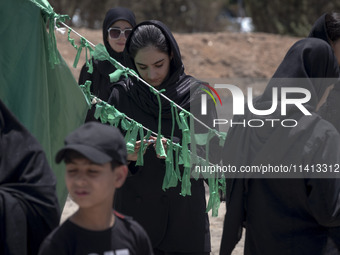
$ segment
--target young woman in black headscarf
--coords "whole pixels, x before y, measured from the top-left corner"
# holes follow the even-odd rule
[[[261,255],[282,254],[338,254],[338,250],[330,253],[330,249],[335,249],[334,240],[330,240],[329,230],[333,227],[340,226],[340,184],[339,173],[329,172],[320,175],[311,173],[311,168],[321,164],[325,164],[330,167],[340,163],[340,135],[330,123],[319,116],[316,112],[331,85],[338,82],[339,68],[335,57],[330,46],[322,40],[313,38],[308,38],[299,41],[292,46],[270,81],[263,94],[254,103],[254,108],[263,110],[271,108],[273,101],[273,89],[278,88],[278,107],[271,115],[256,115],[247,110],[245,116],[235,116],[233,121],[240,122],[242,118],[247,122],[252,119],[263,120],[265,124],[261,127],[253,127],[237,125],[230,128],[223,153],[223,163],[235,166],[239,169],[243,166],[295,166],[297,170],[296,173],[273,173],[270,178],[252,174],[236,175],[231,179],[227,179],[227,208],[221,245],[220,254],[230,254],[241,237],[243,226],[246,230],[244,254]],[[302,105],[312,115],[307,115],[294,105],[287,105],[287,112],[285,116],[279,108],[282,102],[280,90],[284,87],[295,87],[307,89],[311,95],[310,100]],[[304,98],[300,94],[288,93],[288,98]],[[297,122],[285,122],[292,127],[286,127],[280,124],[287,118]],[[264,119],[273,119],[277,120],[274,125]],[[309,168],[309,172],[305,171],[305,167]]]
[[[122,7],[117,7],[109,10],[106,14],[103,24],[103,39],[105,47],[110,56],[125,66],[129,66],[124,59],[123,53],[126,41],[136,23],[134,13],[129,9]],[[88,69],[85,63],[83,67],[82,67],[78,83],[83,85],[88,80],[92,82],[90,89],[92,94],[106,102],[110,96],[112,84],[109,78],[109,74],[114,72],[117,69],[108,61],[91,60],[93,61],[93,74],[88,73]],[[95,107],[92,107],[87,114],[86,121],[95,121],[94,114]]]
[[[0,254],[5,255],[34,255],[38,254],[39,246],[47,235],[59,224],[60,212],[56,192],[56,179],[48,163],[44,153],[39,143],[18,121],[9,111],[0,100]]]
[[[119,190],[116,199],[116,209],[128,215],[132,215],[145,229],[151,240],[155,254],[210,254],[210,237],[208,216],[206,212],[205,190],[203,180],[197,180],[191,179],[191,195],[181,196],[181,185],[163,191],[162,187],[165,171],[165,164],[163,159],[158,158],[153,146],[148,146],[144,156],[144,166],[135,167],[136,155],[129,155],[130,162],[129,169],[131,174],[127,179],[123,187]],[[128,39],[126,46],[127,54],[135,65],[135,69],[142,79],[158,90],[165,89],[162,93],[181,107],[191,112],[210,126],[216,115],[215,109],[208,101],[208,109],[210,113],[204,118],[194,111],[200,109],[200,89],[203,82],[185,74],[179,48],[170,30],[162,23],[158,21],[145,21],[136,26]],[[151,130],[157,132],[158,128],[158,118],[159,106],[157,98],[146,85],[134,78],[130,78],[117,84],[113,88],[109,103],[113,105],[119,110]],[[171,137],[172,122],[170,102],[161,97],[161,107],[162,111],[161,122],[161,133],[167,138]],[[177,126],[174,132],[176,142],[180,142],[182,138],[181,132]],[[199,125],[195,128],[198,133],[208,132],[204,127]],[[213,151],[217,155],[219,151]]]

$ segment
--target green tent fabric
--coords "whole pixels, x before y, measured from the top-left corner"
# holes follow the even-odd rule
[[[54,51],[59,64],[51,65],[49,57],[51,50],[48,46],[49,42],[49,35],[47,31],[47,25],[44,20],[42,11],[34,1],[24,0],[0,1],[0,14],[2,18],[0,25],[0,98],[21,122],[38,140],[42,145],[52,168],[57,178],[57,191],[59,200],[62,206],[67,196],[67,192],[64,180],[64,165],[55,164],[54,157],[58,149],[62,147],[65,136],[83,123],[88,108],[83,94],[69,69],[57,50]],[[48,7],[48,2],[44,0],[44,5]]]

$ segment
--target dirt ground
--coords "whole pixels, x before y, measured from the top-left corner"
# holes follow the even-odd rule
[[[223,32],[219,33],[174,34],[180,48],[186,72],[187,73],[197,78],[204,79],[243,78],[270,78],[283,58],[288,49],[299,38],[260,33],[240,33]],[[63,35],[57,33],[57,44],[60,52],[70,67],[77,81],[80,69],[85,60],[85,56],[83,53],[76,70],[72,67],[76,51],[67,40],[67,33]],[[99,30],[91,30],[82,28],[76,31],[94,44],[102,43],[102,32]],[[79,43],[79,37],[71,32],[71,38],[75,39],[75,43]]]
[[[180,48],[185,67],[186,73],[211,83],[225,79],[234,78],[270,78],[273,74],[289,48],[298,38],[268,34],[260,33],[250,33],[246,34],[236,33],[224,32],[222,33],[174,34]],[[74,59],[76,55],[76,51],[67,40],[67,32],[65,35],[57,34],[57,44],[60,52],[69,66],[77,81],[78,79],[79,71],[85,60],[85,56],[83,52],[77,68],[72,67]],[[218,255],[225,211],[225,203],[222,203],[220,208],[218,217],[210,217],[212,249],[211,255]],[[100,30],[78,29],[77,32],[94,44],[102,43],[102,33]],[[69,199],[63,213],[62,221],[77,208]],[[243,254],[243,239],[238,245],[232,255],[239,255]],[[79,43],[79,37],[72,33],[70,38],[74,38],[76,43]]]

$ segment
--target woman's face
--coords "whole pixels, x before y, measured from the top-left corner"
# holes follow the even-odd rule
[[[340,39],[336,40],[336,41],[331,43],[332,47],[338,63],[340,66]]]
[[[162,52],[153,46],[147,46],[147,47],[140,49],[137,53],[134,59],[135,64],[138,72],[140,74],[141,78],[154,87],[158,87],[168,77],[170,69],[170,65],[171,57],[166,53]]]
[[[127,36],[131,33],[132,27],[127,21],[123,20],[119,20],[112,24],[110,28],[114,28],[108,32],[108,36],[107,40],[113,50],[119,53],[123,51],[125,47]],[[125,30],[127,30],[123,33],[120,32]],[[120,29],[121,31],[120,31],[116,29]]]

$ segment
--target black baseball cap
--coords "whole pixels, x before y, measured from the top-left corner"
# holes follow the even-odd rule
[[[96,164],[104,164],[113,161],[117,161],[122,164],[127,165],[127,153],[126,146],[124,138],[119,130],[115,127],[107,125],[102,124],[98,122],[87,122],[72,132],[66,137],[64,142],[65,146],[59,150],[56,156],[56,162],[59,163],[63,160],[65,156],[65,152],[68,150],[73,150],[78,152],[91,161]]]

